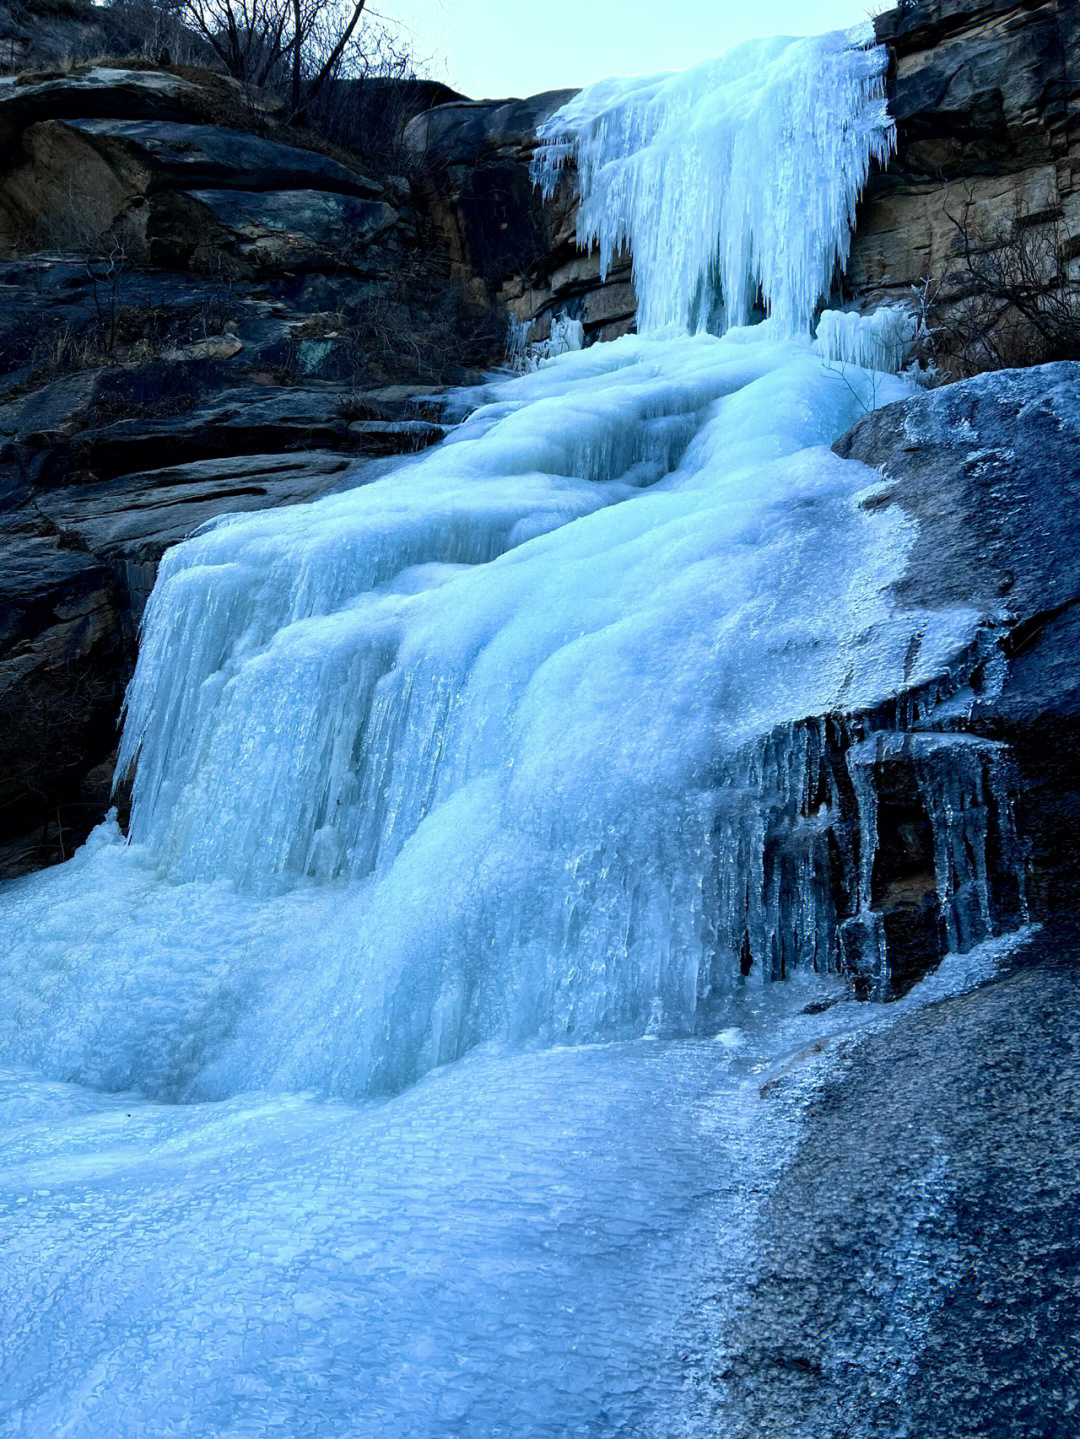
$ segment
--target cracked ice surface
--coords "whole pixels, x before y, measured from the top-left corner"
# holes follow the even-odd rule
[[[126,1439],[190,1434],[321,1439],[557,1439],[603,1435],[715,1439],[715,1418],[698,1396],[717,1376],[688,1362],[689,1336],[718,1354],[749,1263],[759,1205],[798,1138],[803,1105],[861,1032],[987,979],[1004,952],[1001,941],[947,962],[894,1008],[838,1002],[824,1015],[798,1014],[808,998],[835,997],[815,976],[747,994],[716,1041],[642,1042],[510,1054],[492,1047],[433,1074],[393,1100],[356,1107],[299,1096],[247,1096],[215,1104],[168,1106],[43,1080],[25,1070],[0,1069],[0,1313],[0,1433],[23,1436]],[[763,1103],[758,1091],[767,1075],[782,1083],[784,1099]]]

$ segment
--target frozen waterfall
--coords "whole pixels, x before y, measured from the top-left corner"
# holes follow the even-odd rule
[[[858,196],[873,163],[889,157],[895,136],[884,93],[885,52],[871,45],[872,30],[845,32],[794,41],[781,38],[748,43],[683,73],[638,80],[611,79],[589,86],[542,126],[535,176],[549,194],[568,162],[580,176],[579,243],[599,246],[603,270],[625,246],[632,254],[641,332],[741,326],[751,318],[759,299],[783,333],[806,333],[837,268],[846,263]]]
[[[119,770],[134,773],[128,848],[116,837],[47,882],[72,893],[27,924],[37,887],[8,901],[1,1034],[6,1055],[61,1078],[188,1099],[297,1087],[349,1097],[398,1088],[486,1040],[560,1042],[699,1032],[721,1024],[740,985],[839,965],[837,888],[857,891],[867,855],[825,859],[846,818],[812,716],[868,713],[894,695],[962,683],[976,631],[974,614],[899,612],[890,595],[911,541],[901,512],[863,506],[878,478],[826,448],[868,408],[908,393],[906,380],[824,363],[807,335],[810,313],[844,251],[860,182],[892,133],[880,98],[882,55],[841,36],[748,46],[677,78],[594,85],[547,123],[539,174],[577,158],[585,238],[597,213],[616,225],[601,245],[634,244],[648,334],[555,356],[524,376],[491,382],[480,405],[441,447],[383,478],[312,505],[221,520],[166,554],[145,617],[138,669],[129,691]],[[773,315],[762,325],[688,335],[703,292],[740,321],[758,284]]]
[[[134,788],[128,836],[110,819],[69,863],[0,892],[0,1112],[9,1131],[0,1177],[14,1297],[0,1365],[23,1434],[83,1439],[173,1433],[442,1438],[699,1433],[685,1415],[677,1330],[707,1281],[723,1297],[736,1282],[753,1208],[797,1122],[747,1102],[776,1056],[816,1039],[822,1021],[797,1013],[808,997],[838,999],[841,954],[872,996],[883,984],[881,936],[873,925],[874,766],[892,760],[905,719],[951,701],[984,656],[973,612],[901,610],[893,596],[913,539],[901,510],[876,504],[881,477],[830,453],[831,442],[871,408],[911,392],[903,377],[823,357],[809,330],[847,248],[859,186],[891,145],[880,54],[856,35],[750,45],[683,76],[592,85],[546,124],[537,168],[545,184],[572,162],[582,191],[581,240],[633,251],[642,334],[536,360],[529,374],[494,378],[447,442],[372,482],[313,504],[217,521],[166,554],[147,610],[120,755]],[[954,949],[991,933],[984,846],[1008,843],[1007,801],[991,746],[966,750],[955,772],[919,751],[919,786],[940,842],[939,890]],[[867,1023],[841,1002],[829,1023]]]

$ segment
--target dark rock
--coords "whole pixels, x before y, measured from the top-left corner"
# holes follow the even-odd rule
[[[18,77],[0,77],[0,168],[6,168],[20,158],[16,140],[27,127],[47,119],[67,120],[110,118],[144,121],[180,121],[199,111],[202,95],[197,86],[171,73],[96,66],[82,72],[54,75],[31,84]]]
[[[706,1279],[694,1333],[683,1355],[687,1370],[707,1376],[695,1392],[694,1428],[742,1439],[768,1434],[812,1434],[817,1439],[911,1435],[924,1439],[1063,1439],[1080,1425],[1080,1169],[1075,1135],[1080,1116],[1080,1025],[1075,1002],[1080,952],[1077,934],[1054,929],[1031,938],[999,979],[971,993],[894,1018],[891,1024],[834,1053],[829,1077],[803,1109],[794,1075],[770,1082],[769,1101],[799,1107],[798,1138],[750,1230],[738,1307],[714,1307],[703,1297],[717,1292]]]
[[[7,506],[22,503],[31,490],[38,494],[77,483],[88,484],[121,475],[231,457],[291,453],[326,448],[370,455],[410,452],[441,440],[444,429],[416,416],[413,403],[437,393],[430,387],[392,387],[369,393],[344,386],[229,385],[225,377],[226,365],[164,361],[137,368],[104,367],[71,375],[0,407],[0,463],[8,461]]]
[[[121,6],[98,6],[90,0],[0,0],[0,65],[17,70],[65,65],[104,54],[134,54],[144,45],[145,36],[138,20]]]
[[[364,474],[347,456],[317,452],[287,456],[266,455],[182,465],[46,494],[7,516],[0,534],[0,878],[64,857],[104,815],[108,798],[108,758],[115,746],[121,700],[136,657],[136,624],[164,550],[216,516],[304,502],[375,476],[377,465]],[[93,771],[106,766],[95,782]]]
[[[535,146],[536,131],[539,125],[578,92],[574,89],[547,92],[525,99],[461,101],[437,106],[416,117],[406,128],[404,138],[406,146],[416,159],[426,167],[475,166],[499,151],[513,152]]]
[[[176,346],[217,333],[243,317],[243,300],[231,282],[190,274],[128,267],[112,275],[91,259],[64,258],[53,254],[28,256],[0,263],[0,365],[8,372],[0,381],[0,401],[6,385],[25,388],[35,370],[44,376],[52,368],[75,361],[92,366],[94,357],[123,361],[145,357],[146,348]]]
[[[558,185],[554,195],[543,200],[531,182],[530,166],[537,143],[536,128],[576,91],[553,91],[527,99],[458,103],[438,106],[413,120],[405,129],[404,142],[427,179],[421,190],[431,219],[441,234],[457,271],[497,306],[530,323],[529,341],[546,339],[552,314],[567,314],[582,321],[590,338],[612,338],[630,328],[636,308],[627,256],[601,279],[598,256],[578,253],[575,236],[577,198],[571,176]]]
[[[222,391],[200,404],[183,407],[168,403],[165,414],[118,420],[110,424],[81,431],[63,447],[54,445],[39,473],[39,484],[51,486],[67,479],[73,470],[101,479],[144,468],[153,469],[169,464],[221,457],[350,445],[347,394],[330,389],[306,390],[255,386]]]
[[[0,550],[0,843],[56,819],[93,765],[103,759],[115,745],[117,720],[126,677],[125,656],[117,588],[112,570],[95,557],[64,546],[54,535],[6,534]]]
[[[376,272],[387,265],[386,252],[371,248],[394,227],[398,214],[390,205],[340,194],[298,189],[252,193],[228,190],[175,191],[155,198],[145,232],[151,260],[170,266],[192,264],[208,270],[218,256],[226,255],[254,272],[349,268]]]
[[[248,191],[294,189],[327,191],[377,200],[382,191],[374,181],[319,153],[224,127],[147,121],[86,118],[57,123],[79,136],[89,148],[104,157],[110,169],[141,193],[162,188]],[[26,142],[33,153],[34,138]]]
[[[151,574],[165,549],[187,537],[208,520],[222,513],[238,513],[303,502],[358,483],[357,462],[342,454],[316,451],[285,455],[267,454],[198,461],[118,477],[110,481],[48,492],[37,501],[36,508],[68,542],[100,558],[130,566],[149,566]]]
[[[214,221],[201,236],[202,247],[212,249],[222,234],[221,220],[235,207],[239,228],[255,217],[273,232],[308,213],[309,245],[325,240],[331,224],[360,225],[366,237],[376,216],[392,213],[378,201],[383,191],[373,182],[324,155],[225,127],[138,120],[50,118],[30,126],[21,134],[22,161],[0,177],[0,245],[12,252],[44,240],[81,251],[93,247],[106,235],[116,236],[129,254],[160,243],[157,232],[175,227],[175,196],[195,193]],[[286,191],[310,198],[257,203],[239,192]],[[217,202],[207,192],[225,191],[226,198]],[[346,230],[336,237],[343,246]]]
[[[1080,635],[1080,365],[1072,363],[995,373],[941,388],[869,415],[834,446],[839,454],[873,466],[887,482],[889,503],[901,505],[917,526],[906,572],[897,588],[899,602],[910,608],[966,607],[983,614],[988,632],[996,636],[999,673],[977,674],[964,717],[948,717],[943,726],[1007,743],[1017,770],[1017,828],[1029,849],[1027,898],[1033,915],[1044,920],[1080,909],[1080,691],[1076,662]]]

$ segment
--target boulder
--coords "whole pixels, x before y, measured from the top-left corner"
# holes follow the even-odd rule
[[[0,77],[0,168],[6,168],[17,161],[19,152],[16,142],[21,133],[37,122],[51,119],[66,120],[97,118],[145,121],[178,121],[196,115],[203,106],[203,91],[189,81],[165,71],[139,70],[97,65],[80,72],[50,75],[46,78],[29,81],[19,76]]]
[[[42,239],[77,252],[95,249],[103,235],[119,235],[128,255],[155,248],[159,229],[167,235],[176,227],[178,210],[187,214],[188,230],[199,221],[198,202],[207,210],[207,233],[195,237],[208,252],[217,244],[222,213],[235,206],[240,227],[252,221],[258,202],[231,198],[249,192],[283,191],[303,196],[326,195],[333,198],[306,201],[309,253],[323,241],[332,223],[355,224],[366,234],[373,226],[373,218],[393,216],[375,183],[324,155],[224,127],[154,121],[103,119],[47,119],[31,125],[21,136],[22,161],[0,179],[0,247],[12,252]],[[262,205],[262,231],[286,229],[303,217],[304,204],[295,200]],[[199,196],[196,207],[176,196]]]
[[[475,101],[460,100],[435,106],[414,118],[405,128],[403,139],[407,149],[419,163],[428,168],[473,167],[501,152],[515,159],[521,151],[535,148],[537,127],[578,92],[575,88],[545,92],[529,98]]]
[[[388,259],[375,243],[388,239],[399,217],[391,206],[349,195],[306,189],[254,193],[226,190],[170,192],[152,199],[145,232],[150,259],[171,266],[189,264],[208,270],[221,255],[253,273],[343,268],[372,272],[385,267]]]
[[[322,190],[374,199],[382,194],[378,184],[324,155],[234,129],[209,125],[184,125],[154,121],[83,118],[61,122],[136,190],[143,192],[164,188],[216,188],[235,191],[286,189]],[[26,143],[32,154],[36,140],[32,137]]]
[[[1034,917],[1042,919],[1080,910],[1080,680],[1075,659],[1080,649],[1080,363],[1061,364],[985,374],[871,413],[834,446],[838,454],[873,467],[888,486],[872,503],[899,505],[916,527],[905,574],[897,585],[898,602],[911,609],[965,608],[980,613],[992,646],[963,707],[944,712],[939,727],[1007,744],[1017,773],[1017,828],[1029,852],[1027,902]]]

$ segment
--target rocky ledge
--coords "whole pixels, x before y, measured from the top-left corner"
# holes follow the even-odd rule
[[[907,567],[895,590],[898,605],[918,613],[948,609],[980,616],[980,632],[967,663],[930,694],[897,697],[898,734],[880,733],[881,716],[865,748],[868,780],[875,790],[878,840],[869,900],[881,920],[899,987],[924,973],[964,928],[962,895],[970,845],[985,847],[987,873],[974,878],[993,914],[976,917],[972,940],[1028,920],[1049,923],[1080,914],[1080,737],[1080,527],[1080,363],[1061,364],[988,374],[937,389],[871,413],[833,447],[838,454],[869,466],[882,481],[867,504],[900,507],[915,529]],[[961,901],[951,934],[940,902],[943,889]]]

